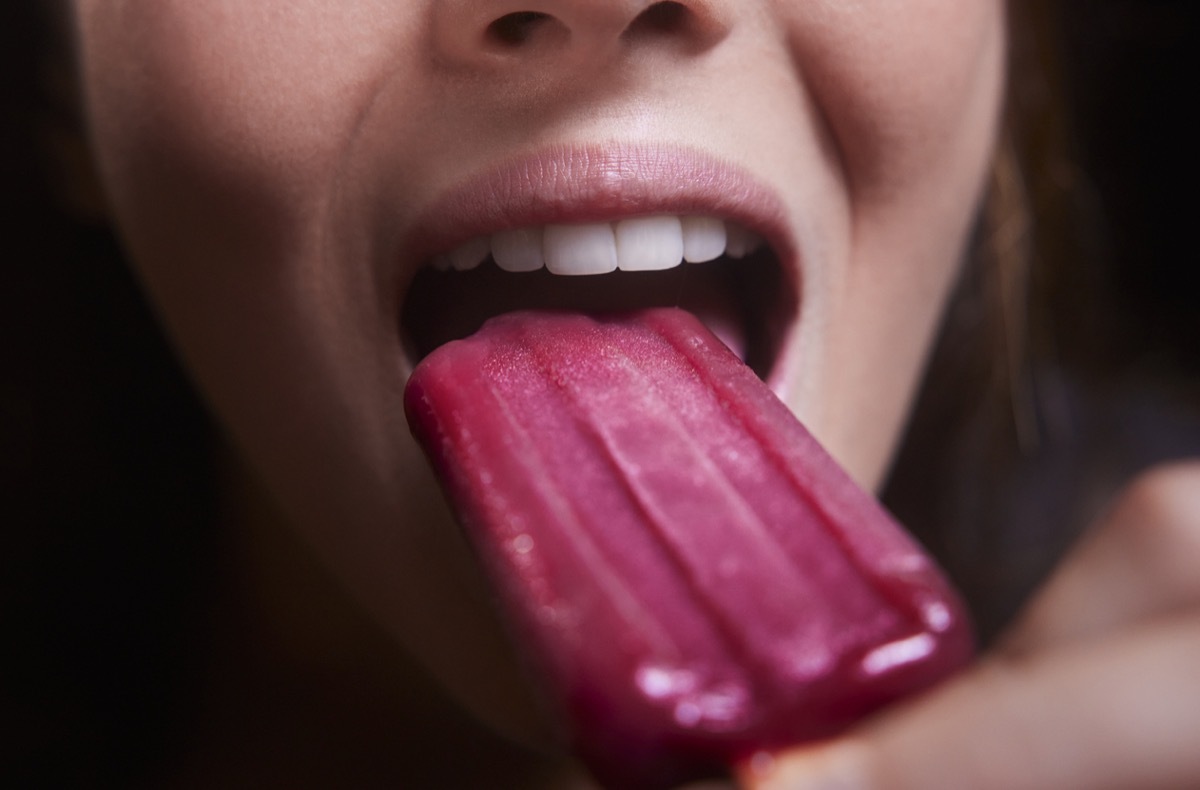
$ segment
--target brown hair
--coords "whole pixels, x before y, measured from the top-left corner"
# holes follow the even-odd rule
[[[1124,285],[1130,271],[1171,273],[1179,261],[1144,257],[1145,238],[1131,251],[1113,243],[1129,219],[1113,198],[1161,193],[1164,182],[1135,167],[1118,180],[1111,175],[1128,152],[1156,147],[1161,129],[1141,123],[1121,148],[1088,148],[1130,96],[1113,96],[1089,66],[1092,48],[1106,47],[1104,58],[1126,57],[1119,68],[1139,92],[1192,69],[1152,72],[1145,50],[1185,52],[1196,35],[1197,10],[1183,3],[1110,0],[1083,3],[1010,0],[1010,79],[1003,131],[969,263],[949,309],[884,499],[944,562],[973,607],[984,641],[998,632],[1115,491],[1131,474],[1156,461],[1200,451],[1200,420],[1192,403],[1197,402],[1199,314],[1189,303],[1200,288],[1191,288],[1188,306],[1169,310],[1170,294],[1160,292],[1151,308],[1139,307]],[[1168,114],[1175,104],[1168,86],[1155,110]],[[1182,227],[1159,226],[1153,237],[1169,238]],[[1125,40],[1123,31],[1142,31],[1139,39]],[[1150,410],[1136,426],[1128,416]],[[1181,138],[1168,157],[1188,143]]]

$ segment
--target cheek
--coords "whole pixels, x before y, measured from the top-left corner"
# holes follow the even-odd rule
[[[1003,4],[994,0],[913,0],[902,3],[859,3],[825,2],[813,4],[802,23],[793,28],[792,45],[818,105],[822,107],[840,151],[850,184],[859,200],[886,199],[928,177],[928,169],[939,170],[975,140],[977,148],[990,143],[990,129],[1001,68],[1004,23]]]
[[[217,227],[240,242],[264,243],[247,237],[253,227],[259,237],[281,232],[283,225],[301,225],[297,218],[319,211],[338,169],[338,155],[400,28],[386,29],[375,23],[379,4],[362,0],[346,3],[221,0],[116,3],[88,0],[78,5],[83,76],[97,152],[117,210],[136,247],[149,243],[156,232],[211,247],[218,240],[204,235]],[[400,26],[403,14],[386,17]]]
[[[330,265],[327,216],[340,186],[346,152],[377,81],[391,72],[411,27],[405,13],[384,13],[376,0],[331,3],[308,0],[156,0],[152,2],[80,1],[77,10],[83,79],[94,145],[116,218],[134,262],[194,371],[228,403],[256,403],[251,382],[260,379],[261,358],[278,360],[279,376],[294,375],[300,347],[317,342],[302,335],[342,321],[364,300],[362,271]]]
[[[956,273],[975,213],[994,143],[1002,81],[1004,42],[1003,5],[993,0],[912,0],[904,3],[830,2],[804,4],[805,18],[792,25],[790,43],[797,66],[835,148],[847,190],[848,217],[845,260],[834,262],[819,300],[826,313],[818,341],[823,361],[814,362],[817,392],[808,411],[820,437],[863,484],[879,482],[899,432],[944,300]]]
[[[81,2],[77,6],[83,80],[94,145],[116,219],[133,262],[174,342],[206,397],[259,467],[271,469],[276,490],[305,488],[294,481],[313,471],[300,469],[293,447],[307,442],[331,457],[337,452],[382,455],[375,442],[339,443],[341,435],[389,436],[377,423],[393,419],[393,412],[363,401],[381,389],[353,385],[393,363],[386,347],[369,345],[388,318],[371,294],[373,268],[334,244],[328,218],[336,202],[357,125],[379,81],[390,74],[410,28],[404,13],[383,14],[373,0],[336,3],[283,0],[155,0],[151,2]],[[377,365],[355,380],[350,359]],[[375,424],[343,426],[355,414],[374,415]],[[354,469],[361,459],[343,459],[338,469]]]

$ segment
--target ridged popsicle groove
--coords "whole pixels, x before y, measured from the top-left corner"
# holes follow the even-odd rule
[[[751,665],[759,660],[737,625],[737,617],[715,592],[714,584],[731,580],[719,578],[703,578],[706,571],[711,575],[712,565],[695,556],[696,548],[687,545],[688,533],[695,522],[671,514],[661,496],[646,479],[646,469],[630,474],[637,464],[628,454],[611,421],[612,410],[596,409],[577,388],[564,387],[562,396],[571,403],[580,429],[602,450],[600,454],[612,471],[613,483],[626,491],[645,516],[645,526],[671,558],[683,584],[670,598],[690,599],[702,604],[710,619],[714,634],[726,644],[729,655]],[[777,565],[769,574],[782,579],[788,578],[779,545],[741,494],[725,482],[678,419],[667,413],[648,414],[659,399],[655,397],[629,403],[626,411],[654,417],[660,443],[664,445],[680,445],[684,456],[672,459],[681,465],[690,464],[703,470],[705,480],[713,487],[716,501],[709,503],[715,512],[734,515],[728,520],[739,525],[746,543],[758,544],[757,559],[766,567]],[[610,372],[619,372],[629,379],[620,391],[653,393],[658,388],[627,354],[617,351],[608,359]],[[541,361],[548,373],[553,369],[553,359]],[[627,584],[637,587],[637,580],[626,575]],[[557,379],[559,371],[550,374]]]
[[[567,416],[568,428],[556,427],[557,431],[578,433],[581,444],[590,444],[594,449],[589,452],[597,466],[606,471],[604,483],[629,493],[629,499],[643,518],[635,519],[649,527],[639,534],[646,540],[655,542],[660,551],[671,558],[681,584],[686,586],[687,593],[670,593],[647,599],[662,603],[663,598],[677,599],[704,592],[695,586],[688,565],[680,561],[677,553],[663,534],[662,517],[641,493],[638,486],[621,471],[629,467],[617,461],[620,451],[614,446],[603,420],[597,414],[612,414],[613,410],[598,410],[578,397],[578,388],[570,385],[571,373],[534,353],[531,357],[529,373],[554,383],[553,394],[567,405],[559,412]],[[610,559],[606,567],[611,570],[614,585],[623,592],[645,586],[645,581],[629,563],[629,553],[610,550],[604,554]],[[546,490],[563,491],[578,485],[573,479],[573,470],[560,465],[546,475]],[[664,578],[663,567],[655,563],[654,586],[659,590],[673,590],[680,585],[670,583],[670,578]],[[679,650],[669,651],[658,651],[658,658],[664,661],[682,661],[682,654]],[[596,522],[605,520],[596,508],[587,508],[582,520]],[[618,352],[607,360],[608,365],[619,364],[628,359]],[[660,634],[672,633],[675,629],[670,622],[659,624]],[[636,368],[626,365],[626,372],[635,377],[644,378]],[[608,532],[603,523],[595,523],[595,533]],[[673,426],[669,424],[662,426],[665,433],[670,433]],[[576,501],[586,501],[587,497],[577,494]],[[514,393],[506,393],[509,398],[520,396]]]
[[[609,551],[605,551],[597,542],[597,531],[586,526],[588,519],[578,500],[563,494],[565,490],[553,465],[547,462],[544,449],[533,438],[527,424],[513,412],[511,394],[498,387],[496,383],[485,379],[473,395],[491,395],[490,400],[479,403],[479,408],[489,410],[501,420],[495,432],[521,448],[514,454],[523,460],[510,468],[519,468],[518,481],[539,480],[537,496],[543,506],[549,506],[556,526],[552,535],[534,525],[520,534],[529,534],[533,542],[529,553],[538,556],[546,554],[543,544],[550,540],[579,555],[578,566],[587,568],[589,575],[595,580],[598,591],[617,612],[618,618],[643,637],[654,652],[666,654],[679,653],[678,647],[672,643],[662,621],[643,602],[628,594],[628,588]],[[491,488],[504,488],[511,483],[506,470],[497,470]],[[516,585],[519,592],[527,585]],[[501,511],[520,509],[504,507]]]
[[[755,644],[745,624],[748,611],[776,626],[758,641],[788,636],[787,631],[805,625],[785,611],[779,611],[779,602],[801,600],[812,595],[775,535],[744,496],[734,488],[671,409],[667,408],[652,376],[629,355],[617,349],[602,356],[604,372],[614,378],[609,389],[623,393],[639,393],[616,410],[587,400],[592,388],[564,387],[565,397],[572,402],[580,428],[593,434],[613,472],[614,483],[624,487],[648,515],[647,525],[669,551],[685,578],[691,580],[689,588],[710,612],[718,632],[727,638],[731,653],[755,664],[766,663],[764,654],[778,653],[778,646]],[[654,429],[661,462],[673,463],[678,469],[656,470],[677,478],[680,470],[701,470],[704,486],[666,486],[666,491],[656,491],[645,467],[631,474],[638,462],[628,446],[643,440],[634,428],[630,443],[616,437],[621,422],[632,422],[645,429]],[[714,585],[732,580],[721,578],[720,565],[735,557],[743,567],[778,582],[771,599],[746,600],[738,594],[758,592],[749,586],[733,584],[720,592]],[[720,532],[733,525],[737,527],[737,542],[728,548],[738,555],[714,558],[714,545],[720,545]],[[553,369],[553,356],[538,361],[556,380],[563,372]],[[696,514],[672,512],[682,505],[685,511],[704,509]],[[768,618],[766,609],[776,610]]]
[[[840,525],[852,524],[861,532],[872,532],[871,540],[885,542],[890,553],[902,555],[915,569],[914,576],[936,573],[929,562],[872,499],[866,497],[846,478],[812,480],[801,476],[801,470],[812,469],[811,451],[818,448],[807,436],[779,437],[780,425],[788,435],[802,431],[799,423],[775,420],[770,428],[764,426],[764,415],[787,409],[765,388],[751,396],[756,402],[753,408],[746,408],[744,390],[731,393],[730,378],[714,374],[712,369],[739,369],[740,363],[733,356],[713,351],[712,347],[694,343],[694,336],[680,333],[676,325],[651,316],[646,323],[693,365],[698,374],[707,377],[715,395],[727,413],[755,438],[770,457],[774,467],[790,479],[795,490],[815,516],[832,528],[827,533],[862,572],[862,577],[875,586],[880,595],[902,608],[915,620],[923,622],[925,618],[914,599],[897,597],[888,582],[901,569],[884,567],[870,561],[872,555],[881,553],[877,544],[864,553],[860,540],[856,542]],[[742,403],[744,408],[734,409],[728,403]],[[889,530],[878,529],[880,524],[893,528]]]

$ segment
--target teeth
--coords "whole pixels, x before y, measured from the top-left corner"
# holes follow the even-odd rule
[[[527,228],[496,233],[491,238],[491,252],[496,263],[501,269],[511,272],[523,272],[536,271],[544,265],[543,248],[543,233],[541,228]]]
[[[686,261],[696,263],[714,260],[725,252],[727,236],[725,222],[714,218],[694,216],[682,219],[682,240],[683,256]]]
[[[522,228],[498,232],[490,236],[472,239],[452,251],[434,257],[430,266],[441,271],[452,269],[462,271],[475,268],[491,256],[500,269],[510,272],[532,272],[544,267],[558,275],[583,275],[607,273],[619,269],[626,271],[645,271],[671,269],[685,261],[696,263],[711,261],[723,255],[733,258],[743,258],[764,246],[763,238],[739,225],[712,217],[663,215],[633,218],[610,222]]]
[[[455,270],[463,271],[475,268],[485,260],[489,253],[489,241],[485,238],[478,238],[469,241],[449,253],[450,263]]]
[[[587,275],[613,272],[618,266],[615,236],[611,224],[607,223],[572,225],[547,225],[544,232],[543,251],[547,268],[554,274],[567,275]]]
[[[727,238],[725,254],[732,258],[741,259],[763,247],[765,242],[761,237],[745,228],[734,223],[728,223],[727,228]]]
[[[643,271],[668,269],[677,266],[684,257],[684,239],[680,218],[673,216],[663,216],[622,220],[615,224],[616,247],[619,269],[626,271]]]

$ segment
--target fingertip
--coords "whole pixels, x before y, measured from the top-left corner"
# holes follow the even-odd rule
[[[872,786],[868,780],[867,763],[865,748],[853,742],[840,742],[814,747],[804,747],[775,755],[759,753],[738,768],[736,773],[740,787],[750,790],[869,790]]]

